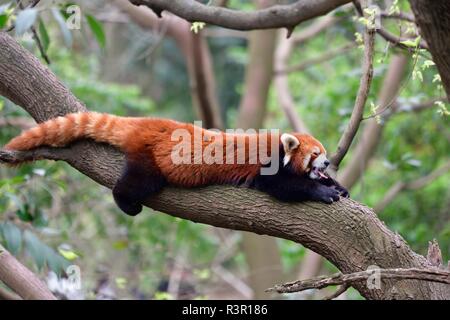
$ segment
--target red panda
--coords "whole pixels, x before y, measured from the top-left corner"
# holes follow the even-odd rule
[[[348,197],[348,192],[334,180],[324,173],[329,163],[326,157],[326,150],[320,142],[310,135],[295,133],[289,134],[283,133],[235,134],[206,130],[200,127],[167,119],[121,117],[93,112],[71,114],[46,121],[14,138],[6,145],[4,149],[21,151],[28,150],[42,146],[63,147],[78,139],[87,138],[113,145],[123,151],[126,156],[126,165],[113,190],[114,199],[121,210],[130,215],[137,215],[142,209],[142,202],[147,198],[167,185],[189,188],[217,184],[242,185],[265,192],[282,201],[303,201],[310,200],[331,203],[339,200],[340,196]],[[275,173],[262,175],[262,171],[276,163]],[[263,141],[267,150],[267,160],[260,156]],[[181,145],[180,138],[185,134],[191,137],[187,144]],[[196,138],[200,146],[196,145]]]

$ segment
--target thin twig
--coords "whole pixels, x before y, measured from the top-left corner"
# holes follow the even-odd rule
[[[345,284],[341,286],[332,294],[323,298],[323,300],[331,300],[336,298],[346,291],[351,286],[347,284]]]
[[[43,46],[40,38],[34,26],[31,27],[31,33],[32,31],[33,38],[37,45],[41,55],[47,64],[50,64],[51,62]]]
[[[450,169],[450,160],[446,163],[438,168],[434,170],[430,173],[415,180],[407,182],[403,182],[401,181],[394,184],[385,194],[382,200],[374,207],[374,211],[378,213],[384,210],[388,204],[390,204],[397,196],[400,192],[407,190],[417,190],[422,188],[433,181],[449,171]]]
[[[292,39],[293,45],[298,45],[302,44],[308,40],[313,38],[320,33],[337,23],[340,19],[330,15],[328,15],[318,20],[306,27],[301,30],[303,31],[293,34]]]
[[[447,97],[442,97],[438,98],[434,98],[423,102],[415,103],[410,103],[406,102],[401,104],[398,104],[392,112],[390,112],[386,115],[388,116],[393,114],[409,112],[418,112],[431,108],[436,105],[436,102],[440,101],[444,102],[448,101]]]
[[[372,269],[364,271],[347,274],[337,273],[330,276],[323,276],[311,279],[295,281],[275,286],[266,290],[266,292],[291,293],[304,291],[310,289],[321,289],[329,286],[338,285],[346,285],[351,286],[357,282],[366,281],[370,278],[378,276],[382,279],[394,279],[398,280],[403,279],[427,281],[448,284],[450,284],[450,272],[446,270],[436,268],[430,269],[408,268],[404,269],[396,268],[394,269]]]
[[[300,63],[299,64],[275,71],[275,75],[279,75],[294,72],[302,71],[314,65],[331,60],[339,56],[344,53],[357,46],[357,43],[352,42],[341,47],[333,50],[331,50],[320,56],[311,58]]]
[[[37,124],[37,123],[28,117],[14,117],[10,118],[4,117],[0,117],[0,127],[10,126],[15,127],[17,127],[23,130],[29,129]]]
[[[34,26],[31,26],[30,31],[31,29],[33,39],[36,43],[38,47],[40,54],[47,64],[51,63],[49,58],[42,44],[42,42]],[[40,0],[34,0],[28,8],[33,8],[38,4]],[[25,8],[20,0],[17,0],[18,6],[21,10],[24,10]],[[10,31],[14,29],[15,25],[13,25],[6,31]]]
[[[411,14],[403,12],[395,13],[390,13],[383,11],[380,14],[381,17],[387,19],[395,19],[402,20],[414,23],[415,21],[414,16]]]
[[[370,115],[362,118],[364,119],[361,120],[366,120],[380,116],[391,108],[395,103],[397,98],[403,91],[406,87],[410,81],[412,77],[412,73],[409,73],[408,77],[407,78],[403,83],[398,91],[397,95],[393,97],[392,98],[390,102],[385,104],[381,109]],[[413,65],[412,69],[414,70],[418,62],[418,58],[419,56],[420,55],[416,54],[413,64]],[[416,52],[418,52],[418,47],[416,47]]]
[[[402,38],[391,33],[382,27],[376,28],[376,32],[387,41],[393,44],[398,47],[406,50],[412,53],[414,53],[417,51],[416,48],[412,48],[402,43],[402,42],[408,40],[412,39]],[[388,17],[392,17],[396,16],[400,19],[400,15],[405,21],[407,18],[411,18],[414,20],[412,17],[401,13],[397,15],[388,15],[385,13],[381,13],[381,16],[386,18]],[[358,15],[363,18],[363,11],[359,2],[356,0],[353,3]],[[422,39],[419,43],[418,47],[421,49],[428,49],[426,42]]]
[[[373,75],[374,40],[375,30],[367,27],[364,34],[364,54],[362,70],[362,75],[359,88],[350,120],[338,144],[337,150],[332,156],[330,161],[331,163],[330,169],[336,171],[340,163],[346,154],[358,130],[363,117],[364,107],[369,93]]]
[[[406,50],[410,52],[415,53],[416,49],[415,47],[413,48],[402,43],[403,42],[408,40],[412,40],[409,38],[403,38],[399,36],[393,34],[383,28],[378,28],[376,31],[382,38],[398,47]],[[428,50],[428,46],[426,42],[422,39],[419,41],[418,48],[420,49],[424,49]]]

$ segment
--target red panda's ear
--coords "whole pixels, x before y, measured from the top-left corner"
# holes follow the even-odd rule
[[[298,139],[294,136],[290,134],[284,133],[283,133],[280,138],[281,142],[282,142],[285,153],[288,154],[290,153],[299,146],[300,143]]]

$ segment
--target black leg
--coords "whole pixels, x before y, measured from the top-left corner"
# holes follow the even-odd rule
[[[331,203],[339,200],[339,192],[335,188],[324,185],[317,181],[305,176],[295,176],[289,173],[280,172],[275,175],[259,176],[255,179],[254,187],[259,190],[265,192],[282,201],[292,202],[309,201],[307,200],[318,201],[327,203]]]
[[[330,177],[328,176],[330,175],[326,174],[327,178],[322,178],[318,180],[321,184],[331,187],[335,188],[340,194],[341,197],[348,198],[350,197],[348,190],[337,182],[337,181]]]
[[[123,172],[113,189],[113,196],[116,203],[120,209],[128,215],[134,216],[142,211],[142,202],[150,196],[160,191],[166,183],[165,179],[159,172],[150,159],[143,156],[130,159],[128,158]]]

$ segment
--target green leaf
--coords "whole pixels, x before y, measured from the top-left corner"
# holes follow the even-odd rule
[[[28,204],[26,204],[22,206],[16,211],[16,213],[20,220],[27,222],[29,222],[33,220],[33,216],[30,212],[30,209]]]
[[[50,40],[49,35],[45,26],[45,25],[41,19],[40,18],[39,25],[39,33],[43,48],[46,53],[48,49],[49,48]]]
[[[435,74],[433,78],[432,83],[439,82],[441,82],[441,76],[439,74]]]
[[[44,267],[46,260],[46,256],[45,254],[46,248],[43,244],[34,234],[27,230],[24,233],[24,240],[26,249],[28,253],[33,259],[37,265],[38,269],[42,269]]]
[[[60,11],[56,8],[51,8],[51,11],[60,28],[62,34],[65,42],[65,45],[70,48],[72,45],[72,35],[65,22],[65,19]]]
[[[406,41],[401,41],[400,43],[405,45],[406,46],[411,47],[415,47],[416,45],[416,43],[412,40],[404,40]]]
[[[1,229],[3,237],[5,241],[5,246],[13,255],[17,255],[19,253],[21,246],[22,241],[22,237],[21,230],[14,224],[10,222],[4,222]]]
[[[8,21],[8,15],[4,14],[0,14],[0,29],[6,26],[6,25]]]
[[[127,279],[122,277],[118,277],[115,279],[116,285],[119,289],[125,289],[125,287],[126,289]]]
[[[67,268],[70,264],[70,262],[64,258],[51,248],[47,246],[46,247],[45,251],[47,266],[53,271],[59,276],[60,276],[65,272]]]
[[[417,47],[419,45],[421,38],[419,35],[418,37],[413,40],[408,40],[402,41],[399,43],[406,45],[404,46],[413,47]]]
[[[33,8],[27,8],[20,12],[17,16],[15,23],[15,30],[16,36],[21,36],[31,28],[36,20],[37,16],[37,9]]]
[[[430,66],[434,66],[436,64],[431,60],[425,60],[422,65],[422,67],[421,65],[422,70],[428,69]]]
[[[173,300],[173,296],[169,293],[165,292],[158,292],[160,291],[156,292],[154,296],[155,300]]]
[[[192,31],[196,34],[205,27],[206,24],[203,22],[193,22],[190,28],[190,31]]]
[[[96,39],[100,47],[103,48],[105,47],[106,39],[104,31],[102,24],[91,15],[87,14],[86,17],[88,24]]]
[[[58,250],[61,255],[66,259],[70,261],[72,261],[78,258],[79,256],[73,251],[60,248]]]

